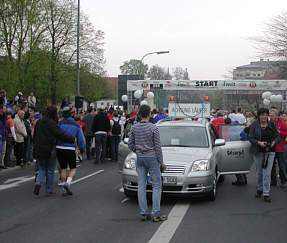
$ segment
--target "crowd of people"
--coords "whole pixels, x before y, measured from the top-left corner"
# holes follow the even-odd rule
[[[34,194],[38,195],[44,179],[47,176],[46,193],[51,194],[55,193],[53,186],[54,170],[57,165],[59,172],[59,185],[63,186],[64,194],[73,195],[70,186],[76,172],[76,160],[81,161],[84,153],[87,159],[99,164],[107,161],[118,162],[119,142],[130,136],[133,126],[142,120],[141,116],[134,112],[127,114],[117,108],[112,107],[95,111],[91,105],[86,112],[77,114],[68,98],[64,99],[60,107],[50,106],[40,112],[36,111],[36,99],[32,91],[26,99],[20,91],[10,102],[6,95],[6,91],[0,90],[0,169],[17,166],[25,167],[28,165],[35,164],[37,174]],[[270,187],[278,184],[276,170],[277,163],[281,188],[287,188],[287,112],[279,111],[274,107],[269,110],[264,108],[260,109],[256,112],[249,112],[243,111],[239,108],[230,112],[218,110],[212,111],[210,118],[210,124],[218,139],[220,135],[220,124],[245,124],[245,129],[240,133],[241,140],[249,140],[251,144],[251,152],[256,165],[257,190],[256,197],[264,197],[265,202],[270,202]],[[160,120],[168,118],[167,111],[153,109],[148,117],[148,122],[155,124]],[[232,184],[236,186],[243,186],[247,184],[247,176],[239,173]],[[67,170],[69,166],[69,174]]]
[[[60,176],[58,184],[64,187],[64,194],[73,195],[70,186],[72,181],[76,173],[76,160],[81,161],[85,151],[87,160],[94,160],[95,165],[107,161],[118,162],[119,142],[129,135],[132,126],[140,121],[136,112],[126,114],[122,111],[111,106],[110,108],[94,110],[92,106],[85,112],[77,114],[68,98],[64,99],[60,107],[54,106],[50,106],[41,111],[36,111],[36,98],[32,92],[27,98],[19,91],[11,103],[6,96],[6,92],[2,89],[0,99],[0,135],[1,139],[0,148],[0,169],[6,169],[10,167],[20,166],[24,168],[31,165],[35,165],[35,183],[34,194],[39,195],[40,189],[45,177],[47,178],[46,187],[46,193],[51,194],[56,193],[53,186],[54,174],[54,170],[57,166]],[[154,110],[152,118],[156,118],[154,122],[167,116],[162,109],[158,112]],[[67,169],[69,166],[69,174]]]
[[[256,174],[257,190],[255,196],[259,199],[263,194],[264,201],[271,202],[270,193],[270,186],[278,186],[277,165],[279,170],[280,186],[282,188],[287,188],[287,111],[279,111],[275,107],[271,107],[270,110],[263,108],[260,109],[256,112],[242,112],[240,108],[236,111],[229,112],[219,111],[213,114],[213,118],[211,120],[211,124],[219,137],[219,128],[221,124],[244,124],[245,128],[240,135],[240,139],[244,141],[249,140],[251,144],[251,149],[250,149],[256,168]],[[243,186],[247,184],[247,176],[244,174],[238,174],[236,181],[232,182],[233,185],[239,186]]]
[[[10,100],[6,95],[5,90],[0,90],[0,135],[1,139],[0,144],[0,168],[5,169],[9,167],[14,167],[15,165],[19,165],[23,167],[34,162],[35,162],[32,155],[32,128],[34,120],[41,118],[40,114],[35,112],[36,103],[36,99],[32,91],[29,96],[25,98],[22,92],[18,92],[14,98]],[[15,162],[10,158],[13,150],[16,158]]]

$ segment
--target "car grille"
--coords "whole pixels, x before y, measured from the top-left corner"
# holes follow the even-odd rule
[[[182,190],[182,186],[165,186],[165,185],[162,187],[162,191],[180,191]],[[131,182],[131,187],[132,185],[133,189],[138,189],[138,184],[135,182]],[[152,185],[148,184],[147,183],[146,190],[148,191],[152,191]]]
[[[171,165],[167,164],[167,166],[164,172],[166,174],[172,174],[176,175],[180,174],[181,175],[185,173],[185,166],[181,165]]]

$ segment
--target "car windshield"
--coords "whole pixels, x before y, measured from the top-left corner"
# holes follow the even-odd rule
[[[161,126],[157,128],[159,128],[161,144],[162,147],[208,147],[209,145],[206,131],[205,127],[198,127],[190,126],[186,127],[174,126]]]

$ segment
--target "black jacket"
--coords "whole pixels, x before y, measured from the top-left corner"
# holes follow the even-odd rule
[[[251,143],[250,153],[255,153],[259,152],[259,148],[258,141],[262,140],[261,139],[261,126],[259,121],[257,120],[251,124],[249,131],[249,136],[248,138]],[[272,122],[268,121],[268,125],[271,129],[273,132],[272,142],[273,141],[275,141],[275,148],[280,141],[280,135],[278,131],[277,130],[276,125]],[[272,149],[275,150],[275,149],[276,148]]]
[[[34,135],[34,140],[33,138],[34,145],[33,154],[35,158],[40,159],[49,159],[51,154],[52,150],[56,143],[56,139],[58,139],[65,142],[72,143],[75,141],[75,137],[69,136],[64,133],[57,125],[56,121],[55,121],[51,119],[41,119],[37,121],[35,128]]]
[[[110,124],[110,120],[108,118],[103,112],[101,112],[95,116],[93,122],[92,129],[93,133],[100,131],[102,131],[109,132],[111,128]]]

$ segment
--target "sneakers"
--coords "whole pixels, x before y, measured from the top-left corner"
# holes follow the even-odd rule
[[[56,191],[54,189],[54,191],[46,193],[48,196],[51,195],[56,195]]]
[[[63,185],[64,190],[66,191],[67,195],[73,195],[72,190],[71,192],[70,185],[66,183]]]
[[[234,181],[233,180],[232,185],[237,186],[243,186],[247,184],[247,182]]]
[[[271,203],[271,199],[270,196],[264,196],[264,202],[266,202]]]
[[[151,219],[151,215],[149,214],[142,214],[141,217],[141,221],[150,221]]]
[[[262,196],[263,192],[259,190],[258,189],[255,195],[256,198],[260,198]]]
[[[277,186],[277,181],[271,181],[270,185],[273,186]]]
[[[39,195],[39,193],[41,185],[39,184],[35,184],[34,189],[34,190],[33,194],[37,196]]]
[[[165,215],[158,215],[160,216],[156,216],[152,218],[153,223],[154,222],[158,222],[167,220],[167,216]]]
[[[64,185],[65,183],[61,181],[61,178],[59,178],[57,184],[59,187]]]

